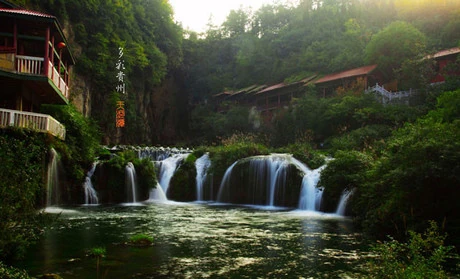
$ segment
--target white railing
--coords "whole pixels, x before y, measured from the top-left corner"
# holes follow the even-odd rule
[[[65,137],[66,131],[64,126],[52,117],[50,115],[28,112],[12,110],[4,109],[0,109],[0,127],[6,127],[11,126],[30,129],[35,130],[41,132],[48,132],[64,141]]]
[[[68,99],[68,87],[67,85],[60,75],[58,71],[53,65],[50,61],[49,63],[48,68],[48,76],[58,88],[67,99]]]
[[[42,75],[43,71],[42,66],[43,66],[44,58],[42,57],[34,57],[30,56],[16,55],[17,67],[18,74],[19,73],[23,73],[37,75]]]
[[[374,92],[380,95],[385,98],[390,102],[395,99],[399,99],[406,98],[411,96],[415,93],[417,93],[417,90],[401,91],[395,92],[391,92],[387,90],[382,86],[379,86],[377,83],[374,87],[369,87],[366,91],[366,93]],[[382,101],[385,103],[385,100]]]

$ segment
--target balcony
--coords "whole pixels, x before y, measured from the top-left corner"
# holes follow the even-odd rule
[[[47,76],[53,83],[63,96],[67,99],[69,98],[69,88],[67,84],[57,70],[50,61],[48,61],[47,70],[45,74],[45,59],[42,57],[25,56],[21,55],[15,55],[16,60],[15,67],[15,72],[19,74],[23,74],[39,76]],[[69,74],[64,66],[62,66],[63,74],[64,77],[68,77]]]
[[[12,110],[4,109],[0,109],[0,128],[11,127],[16,127],[34,130],[40,132],[49,133],[58,138],[64,140],[65,138],[66,131],[64,126],[52,117],[50,115],[35,113]]]

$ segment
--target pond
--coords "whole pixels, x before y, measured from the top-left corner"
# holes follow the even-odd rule
[[[53,212],[61,212],[59,217],[36,244],[30,248],[27,257],[21,265],[33,276],[48,273],[57,273],[65,279],[70,278],[356,278],[364,253],[361,236],[353,227],[351,220],[342,217],[314,212],[296,211],[259,207],[260,208],[214,204],[179,203],[149,204],[77,207],[73,208],[56,208]],[[133,247],[126,244],[130,237],[141,233],[153,236],[154,242],[152,246],[144,247]],[[85,255],[93,247],[106,247],[106,255],[97,268],[97,259]]]

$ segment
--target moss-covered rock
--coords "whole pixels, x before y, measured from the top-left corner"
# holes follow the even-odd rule
[[[196,169],[195,164],[196,158],[194,154],[190,154],[179,167],[172,178],[168,190],[167,195],[170,200],[181,201],[185,202],[192,201],[196,201]]]

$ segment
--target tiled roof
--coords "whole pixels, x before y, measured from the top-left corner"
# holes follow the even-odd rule
[[[323,83],[336,80],[353,77],[358,76],[366,75],[372,72],[377,66],[378,65],[369,65],[367,66],[366,66],[345,71],[328,75],[321,78],[314,83],[316,84]]]
[[[272,86],[270,86],[256,93],[257,94],[259,94],[270,91],[281,88],[286,86],[288,85],[284,83],[280,83]]]
[[[39,17],[53,19],[55,19],[55,16],[35,11],[22,9],[10,9],[0,8],[0,13],[17,15],[21,15]]]
[[[442,57],[454,54],[458,54],[460,53],[460,49],[459,47],[455,47],[450,49],[442,50],[434,54],[433,57],[436,58]]]

